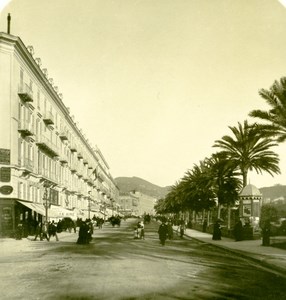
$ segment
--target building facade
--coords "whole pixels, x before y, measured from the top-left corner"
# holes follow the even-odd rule
[[[119,195],[119,199],[120,211],[124,214],[126,215],[143,216],[144,214],[155,215],[155,212],[154,207],[157,201],[157,199],[153,197],[144,194],[138,191],[130,191],[132,192],[125,193],[121,192]]]
[[[62,97],[52,79],[48,77],[47,69],[41,68],[41,60],[34,57],[34,52],[31,46],[26,47],[19,37],[0,32],[0,168],[0,234],[4,235],[14,231],[19,222],[29,224],[35,220],[41,220],[46,217],[51,218],[70,217],[75,218],[80,217],[84,218],[109,206],[118,198],[119,191],[110,173],[108,165],[98,147],[91,145],[75,122],[68,109],[63,102]]]

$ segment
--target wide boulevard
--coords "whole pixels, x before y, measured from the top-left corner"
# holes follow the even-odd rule
[[[10,242],[6,240],[0,243],[0,275],[1,299],[98,299],[102,300],[109,299],[158,299],[162,300],[177,299],[286,299],[285,285],[286,279],[247,260],[230,253],[207,244],[198,242],[186,237],[182,239],[174,232],[174,240],[167,240],[165,247],[160,245],[158,237],[158,223],[153,221],[145,226],[145,240],[134,239],[134,227],[138,219],[129,219],[121,222],[121,227],[112,227],[109,223],[105,224],[101,230],[96,229],[93,235],[93,239],[89,245],[76,245],[77,233],[59,233],[59,243],[53,237],[50,242],[42,241],[22,240]]]

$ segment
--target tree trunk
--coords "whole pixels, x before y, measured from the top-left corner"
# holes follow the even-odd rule
[[[218,204],[218,208],[217,217],[219,220],[221,213],[221,206],[222,205]]]
[[[242,170],[243,182],[243,189],[247,184],[247,170]]]
[[[228,210],[228,222],[227,226],[228,230],[230,230],[231,220],[231,207],[229,204],[227,208]]]

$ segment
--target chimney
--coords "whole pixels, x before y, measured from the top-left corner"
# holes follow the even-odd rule
[[[8,13],[7,20],[7,33],[10,34],[10,26],[11,18],[10,13]]]

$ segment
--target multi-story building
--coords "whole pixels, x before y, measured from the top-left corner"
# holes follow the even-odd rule
[[[144,194],[138,191],[132,191],[127,193],[121,192],[119,195],[119,200],[118,202],[120,206],[120,210],[123,214],[128,215],[143,216],[141,215],[147,214],[154,215],[155,213],[154,207],[157,201],[157,199],[153,197]]]
[[[40,59],[34,57],[33,46],[26,47],[20,38],[3,32],[0,35],[0,196],[0,235],[12,232],[20,222],[29,226],[36,220],[40,220],[44,217],[88,217],[92,211],[98,211],[103,204],[109,207],[118,196],[119,191],[110,173],[108,165],[98,147],[92,147],[76,124],[68,109],[63,103],[62,96],[48,75],[47,69],[42,68]]]

